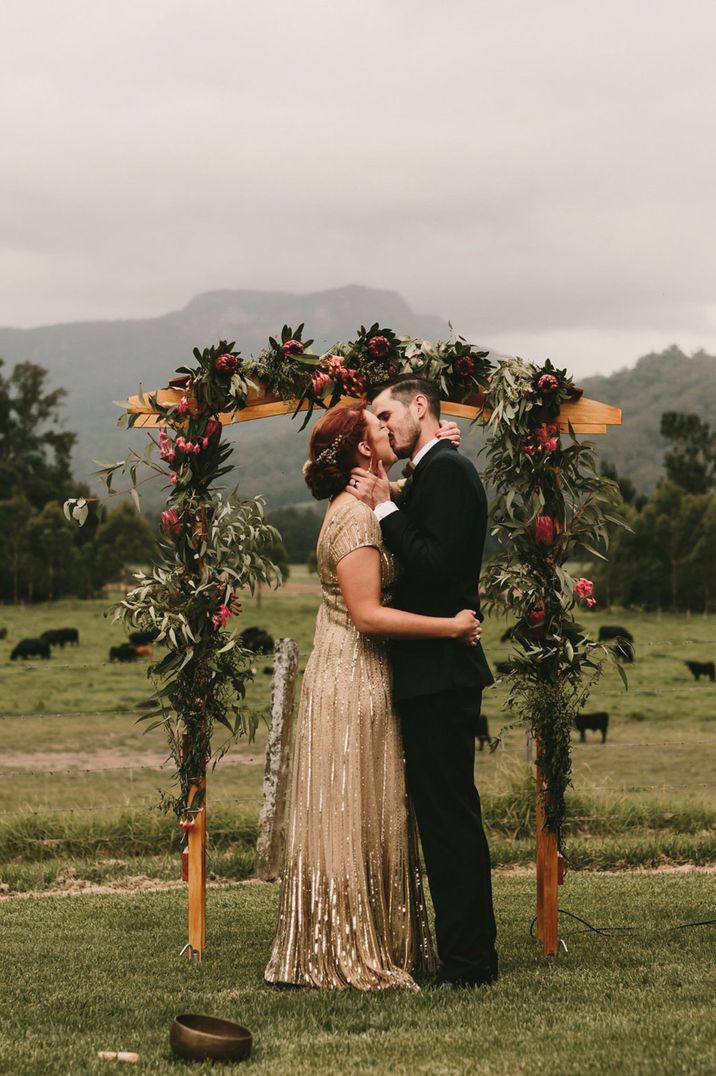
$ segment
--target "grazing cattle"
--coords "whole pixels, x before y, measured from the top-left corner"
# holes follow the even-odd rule
[[[579,713],[575,718],[575,725],[580,734],[580,742],[586,742],[586,738],[585,731],[588,729],[596,732],[600,732],[602,737],[602,743],[606,743],[609,720],[609,715],[607,712]]]
[[[619,638],[612,649],[617,658],[625,663],[630,664],[634,662],[635,653],[633,643],[624,638]]]
[[[110,662],[116,661],[121,662],[130,662],[138,660],[139,654],[136,647],[129,643],[123,643],[118,646],[109,648],[109,658]]]
[[[503,660],[495,663],[495,669],[499,675],[509,675],[515,670],[515,663],[510,660]]]
[[[41,638],[45,639],[51,647],[58,645],[63,649],[65,644],[78,645],[79,641],[79,631],[75,628],[62,628],[60,629],[49,629],[41,634]]]
[[[483,751],[485,744],[490,744],[490,738],[487,717],[481,714],[475,719],[475,735],[479,742],[479,751]]]
[[[706,662],[686,661],[685,663],[695,680],[699,680],[700,676],[707,676],[713,683],[716,679],[716,666],[714,662]]]
[[[51,656],[49,641],[41,638],[25,638],[20,641],[13,650],[10,656],[11,660],[15,660],[18,658],[26,659],[32,656],[38,656],[44,659],[49,659]]]
[[[624,639],[633,644],[634,640],[633,635],[626,629],[620,626],[603,625],[599,627],[598,638],[599,641],[609,641],[613,639]]]
[[[0,640],[3,640],[7,638],[7,628],[3,627],[4,628],[0,628]]]
[[[244,630],[239,636],[240,645],[245,649],[257,654],[268,654],[273,652],[274,648],[274,640],[265,630],[257,627],[251,627]]]
[[[139,657],[144,657],[149,658],[153,656],[153,648],[151,644],[144,645],[135,645],[134,648],[136,652]]]
[[[129,638],[129,642],[136,646],[145,646],[156,641],[157,638],[160,633],[158,629],[153,629],[151,630],[130,632]]]

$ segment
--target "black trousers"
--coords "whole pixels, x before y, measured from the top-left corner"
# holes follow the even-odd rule
[[[480,801],[474,780],[475,742],[475,720],[480,711],[481,691],[473,688],[398,701],[406,762],[408,788],[416,814],[435,913],[435,926],[441,978],[465,982],[479,981],[497,976],[496,931],[492,897],[490,856],[482,822]]]

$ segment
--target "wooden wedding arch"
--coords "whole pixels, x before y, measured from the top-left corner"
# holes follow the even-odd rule
[[[545,826],[544,802],[550,794],[546,775],[536,767],[536,917],[537,937],[542,942],[545,955],[555,955],[558,947],[558,886],[563,880],[563,861],[558,849],[557,835]],[[185,947],[190,957],[200,960],[205,948],[206,928],[206,776],[205,772],[197,777],[190,799],[197,795],[202,806],[194,813],[195,824],[188,834],[188,943]],[[621,424],[621,409],[582,397],[562,403],[557,420],[560,431],[581,434],[605,434],[609,426]],[[223,426],[293,413],[309,406],[304,402],[282,399],[272,394],[260,385],[250,388],[243,408],[221,413],[217,417]],[[125,406],[134,427],[148,429],[165,427],[171,424],[164,413],[158,413],[153,402],[170,409],[181,401],[185,388],[166,388],[129,398]],[[483,407],[483,397],[480,391],[461,402],[442,401],[441,406],[444,415],[466,419],[487,418],[489,414]],[[356,396],[342,398],[336,406],[343,406],[355,402]]]

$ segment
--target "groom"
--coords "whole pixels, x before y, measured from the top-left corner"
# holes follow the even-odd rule
[[[482,688],[494,682],[480,645],[468,647],[449,639],[405,639],[392,643],[394,692],[402,730],[409,791],[415,808],[435,912],[436,937],[441,964],[437,984],[445,989],[492,984],[497,978],[496,931],[492,900],[489,851],[482,824],[480,801],[474,781],[476,719],[480,712]],[[404,488],[399,506],[390,500],[391,488],[381,464],[378,477],[362,469],[353,470],[349,490],[376,512],[386,546],[395,554],[401,567],[394,600],[396,608],[429,616],[453,616],[462,608],[474,608],[480,616],[478,586],[487,520],[486,496],[475,467],[448,443],[439,439],[440,400],[435,384],[409,376],[397,379],[371,396],[373,413],[387,427],[392,448],[399,458],[409,458],[415,467]]]

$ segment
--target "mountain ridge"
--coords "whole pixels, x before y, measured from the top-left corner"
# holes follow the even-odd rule
[[[140,433],[118,429],[115,423],[120,413],[111,401],[166,384],[177,366],[191,359],[192,348],[224,339],[235,340],[244,355],[255,353],[285,322],[294,326],[303,320],[321,350],[340,339],[350,339],[360,325],[378,321],[400,333],[445,340],[450,330],[447,322],[437,316],[414,313],[399,293],[354,284],[309,293],[264,291],[256,289],[214,289],[192,297],[182,308],[149,318],[132,318],[63,323],[26,329],[0,327],[0,355],[9,369],[17,362],[32,361],[48,369],[51,384],[68,390],[63,411],[64,427],[79,433],[73,460],[76,476],[82,480],[93,468],[92,459],[124,458],[130,446],[138,446]],[[600,456],[614,463],[641,491],[648,492],[660,477],[665,444],[659,433],[660,415],[665,410],[694,411],[716,428],[716,358],[702,350],[689,357],[676,346],[640,357],[636,364],[607,375],[595,375],[581,380],[586,396],[622,407],[624,424],[595,439]],[[307,500],[300,469],[306,454],[309,430],[298,433],[299,424],[283,417],[230,427],[226,434],[237,443],[236,460],[243,495],[264,494],[271,508]],[[476,430],[464,439],[464,451],[475,459],[483,440]],[[157,489],[146,500],[154,508],[164,495]]]

